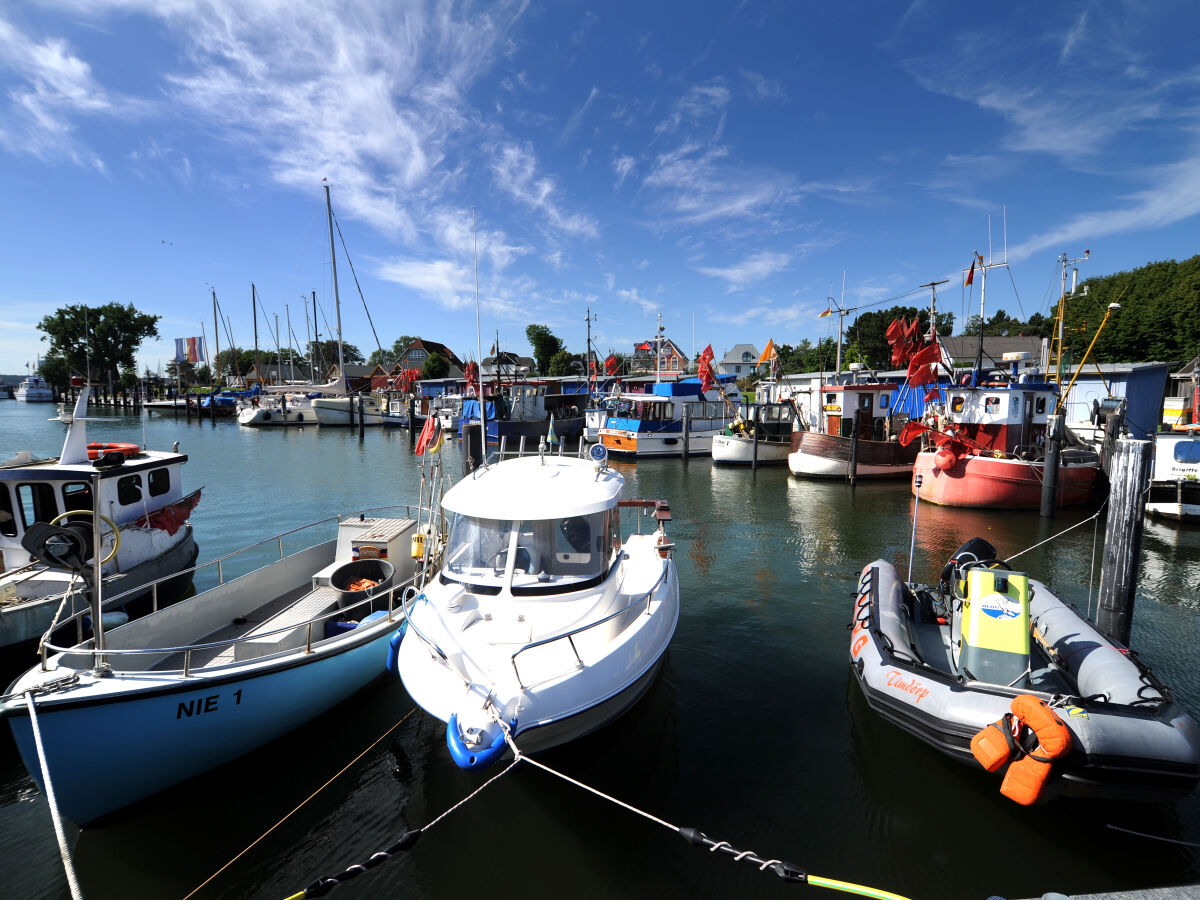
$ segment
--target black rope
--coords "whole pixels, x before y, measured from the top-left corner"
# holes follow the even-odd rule
[[[682,827],[677,830],[681,836],[692,845],[706,847],[712,852],[719,852],[734,857],[735,861],[746,861],[757,865],[761,871],[770,870],[785,882],[792,883],[805,883],[808,879],[808,873],[800,867],[792,863],[780,860],[765,860],[752,851],[740,851],[724,841],[714,841],[698,829],[687,827]]]
[[[388,860],[394,855],[412,848],[422,834],[422,829],[419,828],[405,833],[399,839],[384,849],[374,853],[362,863],[350,865],[340,873],[334,875],[320,877],[305,888],[302,897],[321,897],[326,895],[337,886],[351,880]]]

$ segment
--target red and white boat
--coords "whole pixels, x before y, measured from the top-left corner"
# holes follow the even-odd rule
[[[917,447],[901,446],[893,432],[891,402],[896,388],[895,384],[871,382],[820,386],[821,430],[796,430],[792,432],[788,464],[792,475],[810,478],[843,478],[848,476],[852,442],[857,441],[855,478],[909,477]]]
[[[931,442],[917,454],[913,469],[913,493],[921,499],[941,505],[1011,509],[1040,508],[1044,479],[1047,417],[1054,412],[1058,396],[1057,384],[1011,379],[986,382],[975,387],[952,385],[946,388],[946,403],[935,405],[915,431],[927,431]],[[1095,451],[1066,446],[1060,452],[1055,506],[1078,505],[1091,500],[1100,463]]]

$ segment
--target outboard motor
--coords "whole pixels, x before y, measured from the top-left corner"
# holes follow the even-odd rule
[[[960,569],[965,563],[996,559],[997,552],[995,547],[981,537],[975,537],[964,543],[952,556],[943,569],[940,576],[940,586],[943,595],[949,595],[952,591],[956,577],[956,570]]]

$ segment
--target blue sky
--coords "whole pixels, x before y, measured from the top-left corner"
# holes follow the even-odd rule
[[[334,322],[322,178],[331,184],[333,206],[383,346],[403,333],[439,340],[466,357],[477,353],[472,208],[476,210],[483,353],[499,333],[501,347],[527,352],[525,326],[539,322],[582,353],[588,306],[599,350],[626,350],[653,333],[660,312],[668,334],[686,349],[815,340],[834,333],[837,317],[817,318],[845,283],[845,306],[871,308],[943,277],[942,309],[963,315],[962,272],[975,250],[1011,261],[1012,277],[991,280],[988,308],[1024,318],[1058,299],[1057,254],[1091,255],[1080,276],[1099,275],[1200,252],[1200,60],[1194,46],[1195,5],[1185,2],[1012,3],[568,2],[423,3],[385,0],[341,4],[300,0],[11,0],[0,8],[0,158],[5,176],[0,221],[0,372],[20,373],[43,347],[36,321],[63,304],[120,302],[160,316],[161,342],[143,345],[139,361],[154,368],[171,358],[174,338],[214,332],[210,289],[214,288],[239,346],[252,346],[250,283],[261,298],[260,345],[275,314],[305,340],[304,298],[316,290],[324,319]],[[338,265],[344,338],[369,354],[375,342],[340,245]]]

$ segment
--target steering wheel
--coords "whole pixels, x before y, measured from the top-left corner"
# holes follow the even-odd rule
[[[112,550],[100,560],[102,564],[108,563],[116,554],[120,546],[120,530],[112,520],[104,515],[99,515],[101,522],[108,526],[114,537]],[[69,510],[52,519],[49,524],[56,525],[61,521],[73,516],[85,516],[91,518],[95,515],[91,510]]]

